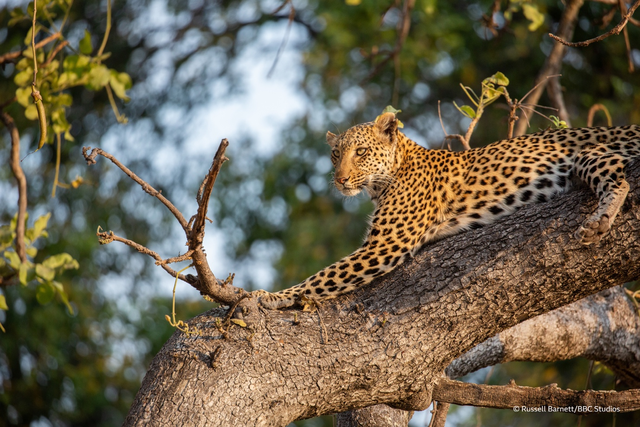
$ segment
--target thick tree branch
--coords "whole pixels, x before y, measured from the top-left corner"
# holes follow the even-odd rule
[[[541,408],[541,412],[547,412],[549,406],[567,408],[568,412],[576,414],[587,413],[590,406],[595,411],[600,410],[595,408],[610,408],[610,411],[621,412],[628,412],[640,409],[640,389],[621,391],[603,391],[585,390],[579,391],[559,389],[556,384],[538,388],[518,386],[513,383],[506,386],[480,385],[443,378],[434,386],[433,398],[437,400],[456,404],[492,408],[508,409],[517,408]]]
[[[511,361],[528,361],[547,362],[582,357],[605,363],[630,387],[640,388],[640,318],[637,314],[623,287],[614,287],[564,307],[526,321],[504,331],[477,346],[452,362],[445,371],[450,378],[460,377],[484,367]]]
[[[246,328],[232,326],[226,337],[215,327],[229,312],[217,308],[189,321],[204,332],[202,337],[189,337],[176,332],[154,359],[124,425],[178,425],[189,423],[206,426],[261,425],[283,426],[295,420],[382,404],[406,410],[425,410],[431,402],[433,389],[450,363],[476,345],[521,322],[616,285],[640,277],[640,168],[635,162],[629,169],[630,194],[608,237],[594,247],[583,247],[572,237],[581,222],[596,208],[596,197],[587,189],[558,196],[547,203],[529,206],[492,225],[448,238],[427,247],[408,263],[365,288],[322,305],[323,328],[316,312],[260,310],[252,298],[241,302]]]

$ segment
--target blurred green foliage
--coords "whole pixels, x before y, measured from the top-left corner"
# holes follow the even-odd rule
[[[43,71],[43,88],[53,133],[62,131],[67,138],[60,151],[60,182],[72,183],[79,174],[86,185],[61,190],[53,200],[48,196],[55,172],[56,152],[50,144],[23,164],[29,183],[29,210],[36,219],[50,212],[47,237],[38,240],[35,264],[65,252],[80,266],[61,275],[73,314],[59,304],[40,305],[36,288],[16,286],[2,288],[9,311],[0,311],[7,333],[0,335],[0,425],[25,425],[39,421],[56,425],[120,425],[149,362],[173,330],[162,317],[170,312],[170,299],[160,297],[153,263],[121,246],[99,247],[94,233],[98,224],[145,246],[161,246],[170,257],[182,250],[183,238],[172,233],[171,218],[106,161],[88,169],[82,165],[78,146],[111,144],[118,158],[173,200],[188,206],[208,165],[187,158],[184,135],[200,124],[190,121],[190,114],[207,103],[221,103],[243,90],[237,59],[268,32],[279,35],[264,54],[274,59],[290,15],[287,7],[273,16],[279,1],[119,0],[112,1],[112,28],[106,49],[112,55],[90,60],[106,30],[106,2],[95,0],[73,2],[55,0],[56,15],[40,22],[60,27],[67,12],[65,36],[70,42]],[[388,0],[331,2],[301,0],[292,2],[296,10],[295,30],[285,49],[301,51],[303,77],[299,88],[310,106],[282,131],[277,152],[268,156],[258,154],[255,141],[230,141],[229,158],[216,184],[210,216],[226,238],[225,249],[237,270],[260,258],[275,265],[274,288],[289,287],[355,249],[361,241],[372,206],[365,198],[344,200],[330,187],[331,166],[323,134],[343,131],[355,123],[373,120],[388,103],[401,110],[406,132],[420,143],[439,148],[443,138],[436,103],[442,99],[442,118],[449,134],[463,132],[469,122],[453,107],[466,101],[460,86],[472,87],[501,70],[509,79],[509,96],[520,99],[532,86],[553,43],[546,34],[555,31],[564,7],[560,0],[502,1],[502,11],[491,14],[492,1],[455,1],[416,0],[409,33],[395,61],[382,62],[395,49],[401,9]],[[640,123],[640,74],[629,74],[623,37],[612,37],[583,49],[569,49],[563,63],[562,91],[574,126],[584,126],[590,105],[602,102],[610,111],[614,124]],[[587,361],[568,361],[555,364],[511,363],[496,369],[491,380],[504,384],[512,376],[520,384],[584,387]],[[0,105],[18,92],[18,100],[3,109],[13,117],[25,144],[32,150],[38,134],[37,124],[26,114],[29,61],[3,64],[0,82]],[[30,26],[26,4],[18,7],[0,6],[0,54],[24,49]],[[481,146],[507,136],[507,115],[501,98],[485,110],[470,142]],[[604,32],[597,25],[610,6],[590,1],[582,6],[574,40],[585,40]],[[14,181],[9,168],[0,168],[0,224],[9,224],[16,210]],[[543,418],[502,411],[481,410],[482,425],[539,425]],[[148,154],[169,145],[183,155],[168,173],[157,169]],[[117,130],[108,92],[100,89],[108,85],[120,100],[131,99],[124,109],[129,120],[126,130]],[[208,309],[209,303],[177,301],[180,319]],[[640,66],[639,28],[629,27],[636,67]],[[10,141],[5,131],[0,134],[0,164],[7,164]],[[451,418],[459,425],[476,425],[475,413],[469,410]],[[555,415],[543,421],[555,425],[576,425],[574,416]],[[582,426],[611,424],[611,418],[583,418]],[[300,426],[331,425],[331,417],[295,423]],[[619,416],[618,425],[638,425],[637,414]],[[531,117],[531,132],[550,125],[543,118]],[[612,378],[605,371],[596,386],[611,388]],[[166,110],[178,111],[180,120],[167,124]],[[247,274],[246,287],[257,286]],[[289,72],[275,65],[275,75]]]

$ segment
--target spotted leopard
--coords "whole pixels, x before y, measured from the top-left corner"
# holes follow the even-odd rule
[[[459,152],[423,148],[398,131],[398,122],[394,113],[384,113],[375,122],[357,125],[338,135],[327,132],[327,142],[332,149],[331,159],[335,169],[334,182],[339,191],[350,197],[366,189],[376,206],[365,241],[356,251],[305,280],[297,286],[275,293],[255,291],[263,307],[274,309],[300,304],[304,297],[318,301],[329,299],[356,289],[389,272],[414,254],[428,242],[492,222],[524,205],[544,201],[553,195],[568,190],[574,176],[587,184],[599,197],[599,206],[576,232],[576,237],[585,245],[595,244],[608,232],[629,191],[629,185],[625,179],[624,168],[631,158],[640,156],[640,126],[554,129],[493,143],[487,146]]]

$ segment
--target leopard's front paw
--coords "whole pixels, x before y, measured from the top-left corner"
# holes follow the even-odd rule
[[[273,310],[290,307],[296,304],[296,300],[292,297],[288,297],[283,295],[275,294],[262,290],[256,290],[251,293],[253,297],[257,297],[259,304],[265,308]]]
[[[608,215],[604,215],[598,219],[586,221],[576,232],[576,238],[584,245],[590,245],[598,242],[605,235],[610,231],[610,223]]]

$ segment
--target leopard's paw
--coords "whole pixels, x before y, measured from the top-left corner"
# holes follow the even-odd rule
[[[290,307],[294,305],[297,301],[292,297],[270,293],[266,291],[262,290],[256,290],[251,293],[253,297],[257,297],[260,305],[265,308],[273,310]]]
[[[584,245],[590,245],[598,242],[605,235],[610,231],[610,223],[608,215],[604,214],[598,219],[591,219],[585,222],[576,232],[576,238]]]

